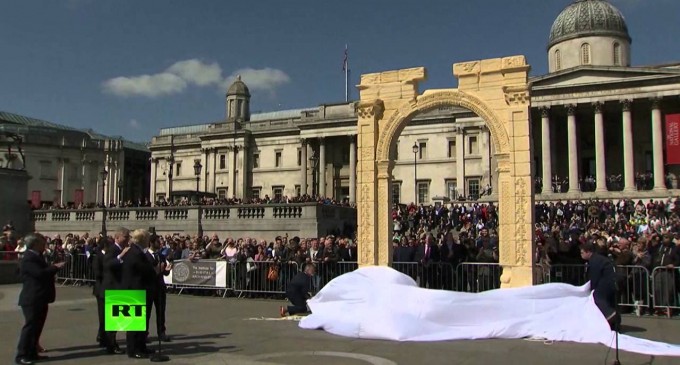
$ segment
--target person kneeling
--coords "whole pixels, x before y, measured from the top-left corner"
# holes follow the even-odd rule
[[[291,281],[287,286],[286,295],[287,299],[292,303],[292,306],[285,307],[281,306],[280,311],[281,316],[284,317],[287,315],[304,314],[309,313],[307,306],[307,301],[311,296],[310,291],[312,278],[315,274],[315,266],[312,264],[306,264],[304,267],[303,272],[299,272]]]
[[[616,299],[616,273],[612,261],[608,258],[595,252],[594,243],[588,242],[582,245],[580,249],[582,259],[588,262],[587,267],[587,271],[595,303],[609,323],[611,330],[615,331],[619,331],[621,322],[621,318],[617,310]]]

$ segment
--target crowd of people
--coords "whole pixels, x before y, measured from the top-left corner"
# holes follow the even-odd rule
[[[307,195],[292,197],[287,196],[273,197],[266,195],[262,198],[248,198],[250,199],[228,198],[200,197],[199,199],[186,197],[183,197],[172,200],[168,200],[161,198],[152,203],[149,199],[143,199],[120,201],[118,203],[111,201],[105,207],[110,209],[117,208],[158,207],[208,206],[245,205],[282,204],[315,203],[322,205],[353,206],[348,199],[344,199],[340,200],[326,197]],[[100,203],[86,203],[82,202],[78,204],[73,203],[63,204],[51,204],[43,203],[40,209],[45,210],[89,209],[100,208],[104,206]]]

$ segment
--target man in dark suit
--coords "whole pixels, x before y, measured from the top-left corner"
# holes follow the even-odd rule
[[[437,282],[437,275],[438,263],[440,260],[440,254],[439,249],[435,242],[434,237],[431,233],[427,233],[424,243],[417,247],[413,260],[420,263],[419,272],[421,280],[420,286],[424,288],[427,287],[431,289],[439,289]]]
[[[308,313],[307,301],[310,297],[311,282],[312,278],[315,274],[316,269],[313,264],[306,264],[302,272],[299,272],[291,281],[287,286],[286,295],[287,299],[294,305],[286,307],[280,306],[280,315],[283,317],[300,313]]]
[[[43,256],[47,240],[41,235],[36,233],[26,235],[23,240],[26,250],[19,265],[20,277],[23,284],[18,303],[22,310],[25,320],[21,333],[15,360],[17,364],[29,365],[35,361],[48,358],[37,354],[37,347],[46,319],[48,311],[48,304],[54,302],[56,297],[55,284],[55,275],[64,266],[65,262],[56,263],[48,266]]]
[[[104,254],[107,244],[107,237],[101,237],[97,243],[96,247],[94,247],[91,253],[92,257],[92,270],[95,281],[93,288],[93,294],[96,298],[97,302],[97,307],[98,321],[99,325],[96,340],[100,346],[106,348],[108,343],[107,339],[107,335],[105,331],[104,314],[104,292],[102,284],[103,280],[104,262]]]
[[[149,292],[153,288],[153,284],[157,277],[152,263],[145,254],[145,249],[149,246],[150,235],[148,231],[141,229],[136,229],[130,236],[130,242],[129,251],[122,261],[122,272],[121,289],[126,290],[145,290],[147,293],[147,302],[148,304]],[[150,352],[146,346],[146,331],[127,331],[126,336],[126,351],[129,358],[147,358]],[[147,314],[149,309],[147,306]]]
[[[592,242],[586,242],[581,246],[580,250],[582,258],[587,261],[587,271],[595,303],[609,323],[612,330],[619,330],[621,319],[616,307],[616,274],[614,266],[610,259],[595,252],[595,248]]]
[[[162,254],[159,237],[154,234],[151,237],[150,247],[146,253],[148,259],[152,262],[156,275],[156,280],[153,281],[151,289],[147,293],[147,325],[151,319],[151,308],[154,307],[156,315],[157,334],[162,341],[166,342],[170,341],[166,334],[165,315],[167,292],[165,281],[165,276],[169,275],[172,265],[167,262],[166,256]],[[148,338],[149,331],[148,326],[147,327],[146,336]]]
[[[114,235],[114,243],[105,248],[103,259],[101,290],[102,294],[107,290],[118,290],[122,288],[122,263],[129,251],[128,245],[130,237],[129,230],[121,227],[117,229]],[[110,354],[123,354],[124,352],[119,347],[116,340],[116,331],[107,331],[105,339],[106,352]]]

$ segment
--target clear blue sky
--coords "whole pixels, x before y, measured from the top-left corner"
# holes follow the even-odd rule
[[[452,87],[451,65],[455,62],[525,53],[536,75],[546,73],[547,64],[545,50],[550,27],[554,19],[571,0],[423,0],[266,1],[180,0],[16,0],[2,2],[0,29],[0,110],[31,116],[79,128],[92,128],[102,133],[122,136],[137,141],[147,141],[163,127],[213,122],[224,118],[224,91],[234,74],[242,73],[253,94],[251,108],[254,112],[315,106],[344,100],[344,77],[342,66],[345,43],[349,44],[351,85],[357,85],[359,74],[406,67],[426,66],[430,76],[424,88]],[[641,65],[680,61],[680,45],[677,40],[680,30],[680,0],[611,0],[626,16],[633,41],[633,65]]]

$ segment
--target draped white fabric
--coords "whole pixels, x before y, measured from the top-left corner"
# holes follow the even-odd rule
[[[613,347],[615,333],[610,330],[608,323],[594,303],[588,284],[580,288],[565,284],[547,284],[523,288],[495,290],[481,293],[462,293],[419,288],[413,278],[386,267],[365,267],[343,275],[332,280],[308,303],[312,313],[301,321],[299,327],[307,329],[322,329],[330,333],[346,337],[403,341],[433,341],[501,338],[512,339],[531,337],[544,338],[548,340],[587,343],[598,343]],[[621,350],[643,354],[661,356],[680,356],[680,346],[646,340],[624,335],[619,335],[619,346]]]

